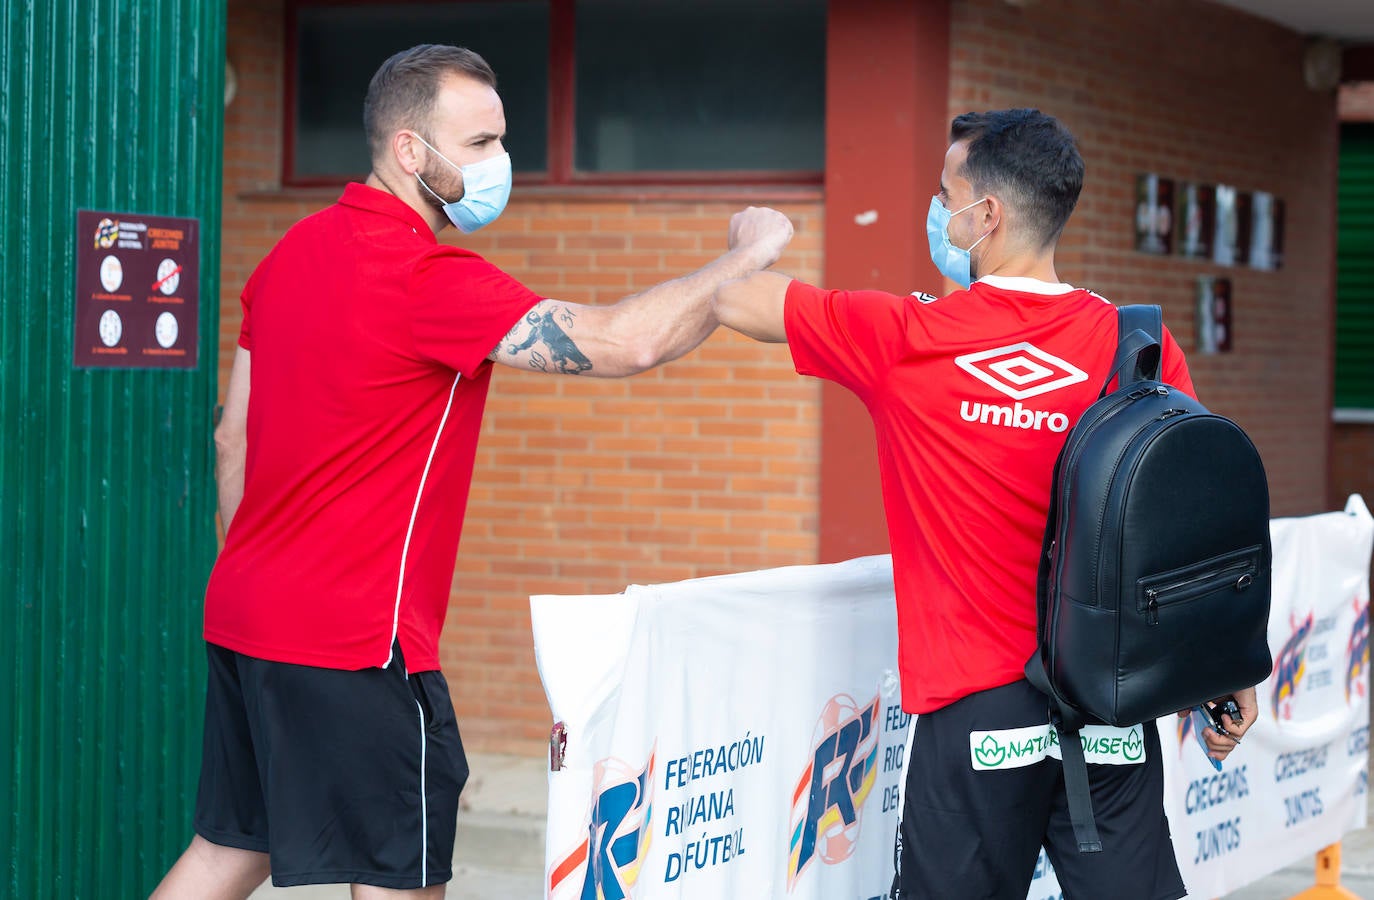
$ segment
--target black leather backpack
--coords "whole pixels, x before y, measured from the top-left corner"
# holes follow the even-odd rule
[[[1071,816],[1081,852],[1102,849],[1093,819],[1079,728],[1086,724],[1136,725],[1260,683],[1272,669],[1267,634],[1271,589],[1271,553],[1267,480],[1256,447],[1236,424],[1160,380],[1162,321],[1158,305],[1119,308],[1119,347],[1099,398],[1072,428],[1056,464],[1037,590],[1038,648],[1025,667],[1029,681],[1050,696],[1051,721],[1058,731]],[[1114,376],[1119,386],[1106,392]]]

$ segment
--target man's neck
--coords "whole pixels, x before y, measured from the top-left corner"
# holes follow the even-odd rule
[[[449,224],[445,215],[424,201],[418,194],[417,190],[405,192],[394,186],[396,176],[389,174],[384,177],[374,169],[363,182],[370,187],[391,194],[412,208],[429,226],[436,235]]]
[[[1054,257],[1052,252],[1030,256],[1014,256],[997,261],[989,270],[980,270],[979,276],[993,275],[1005,277],[1014,277],[1029,278],[1052,284],[1059,283],[1054,264]]]

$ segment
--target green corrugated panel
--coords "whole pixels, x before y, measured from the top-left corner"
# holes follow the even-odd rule
[[[1337,270],[1337,308],[1335,402],[1337,408],[1374,410],[1374,124],[1350,124],[1343,127],[1340,158]]]
[[[145,897],[188,839],[198,763],[204,660],[200,638],[201,596],[215,550],[211,431],[216,382],[225,0],[5,0],[0,22],[0,291],[0,567],[10,582],[0,629],[0,659],[9,675],[0,710],[0,847],[6,851],[0,896],[19,898]],[[201,249],[198,368],[191,370],[74,369],[73,355],[76,211],[80,208],[199,218]]]

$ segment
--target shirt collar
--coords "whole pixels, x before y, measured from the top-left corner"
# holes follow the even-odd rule
[[[1071,285],[1064,283],[1051,283],[1028,277],[986,275],[978,279],[978,283],[985,283],[994,288],[1018,292],[1045,295],[1058,295],[1078,290]]]
[[[347,184],[338,203],[351,207],[392,217],[398,219],[418,234],[437,242],[437,238],[430,226],[414,209],[393,194],[361,183],[352,182]]]

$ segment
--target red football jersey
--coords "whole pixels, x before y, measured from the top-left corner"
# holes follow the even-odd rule
[[[207,588],[204,634],[210,642],[257,658],[331,668],[355,669],[388,664],[397,636],[410,671],[438,669],[437,645],[446,612],[491,366],[486,356],[540,297],[477,255],[439,243],[418,213],[393,196],[360,184],[349,184],[339,202],[295,225],[256,269],[241,296],[244,315],[239,344],[252,353],[244,493]]]
[[[941,299],[926,295],[897,296],[877,291],[826,291],[795,281],[788,288],[785,306],[786,329],[797,372],[832,380],[852,390],[866,404],[875,425],[883,498],[893,555],[904,710],[915,713],[935,710],[974,692],[1016,681],[1036,644],[1036,577],[1049,504],[1053,465],[1070,428],[1099,394],[1118,345],[1116,307],[1089,291],[1023,278],[989,276]],[[1181,350],[1165,330],[1162,379],[1192,395],[1194,390]]]

